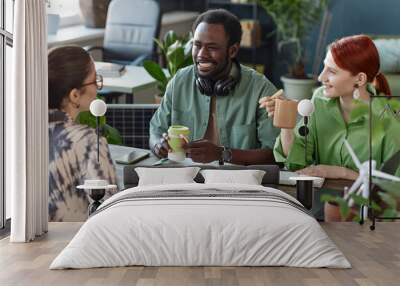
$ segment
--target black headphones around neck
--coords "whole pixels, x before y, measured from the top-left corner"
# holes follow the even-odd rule
[[[236,84],[240,81],[241,75],[241,69],[240,65],[238,61],[234,60],[229,74],[226,78],[219,80],[215,82],[208,78],[200,77],[196,71],[195,75],[196,75],[195,83],[200,92],[205,95],[210,96],[224,96],[229,95],[230,91],[232,91]]]

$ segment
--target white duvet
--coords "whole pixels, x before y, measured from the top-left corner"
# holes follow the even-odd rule
[[[119,193],[110,198],[100,206],[98,213],[89,218],[72,240],[50,265],[50,269],[108,267],[135,265],[156,266],[280,266],[350,268],[350,264],[341,252],[322,229],[316,220],[294,205],[298,203],[295,199],[279,190],[260,186],[231,184],[181,184],[174,185],[143,187],[135,187]],[[156,191],[164,192],[175,190],[205,193],[209,191],[216,192],[262,191],[268,193],[269,198],[227,196],[227,197],[210,196],[197,197],[183,196],[120,200],[125,197],[141,195]]]

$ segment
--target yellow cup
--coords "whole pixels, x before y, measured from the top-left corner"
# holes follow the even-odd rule
[[[186,157],[186,155],[183,148],[182,149],[183,139],[181,138],[182,134],[186,139],[190,135],[190,131],[188,127],[180,125],[173,125],[169,127],[168,132],[168,136],[169,138],[168,143],[172,150],[173,151],[168,153],[168,158],[173,161],[183,161]]]

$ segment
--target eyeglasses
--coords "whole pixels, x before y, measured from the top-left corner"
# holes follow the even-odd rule
[[[101,90],[103,87],[103,77],[100,75],[96,74],[96,79],[95,81],[83,84],[80,86],[82,87],[94,84],[96,85],[97,90]]]

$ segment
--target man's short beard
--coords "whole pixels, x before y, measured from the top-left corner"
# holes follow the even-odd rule
[[[219,70],[215,70],[210,73],[206,75],[201,75],[198,69],[197,63],[195,60],[195,70],[196,74],[198,77],[214,81],[216,81],[225,75],[229,73],[229,71],[227,71],[228,67],[229,67],[230,61],[229,57],[227,56],[221,69]]]

